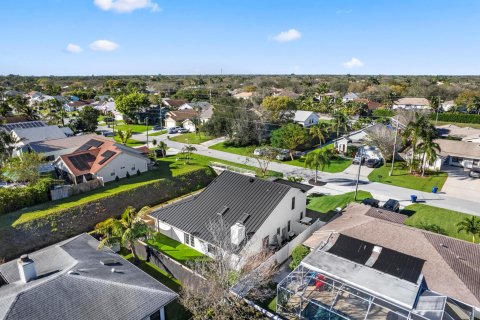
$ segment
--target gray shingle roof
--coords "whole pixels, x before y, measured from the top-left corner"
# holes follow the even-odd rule
[[[302,190],[302,192],[306,192],[313,188],[313,186],[292,181],[279,178],[277,178],[273,180],[274,182],[282,184],[295,188]]]
[[[0,266],[0,271],[9,283],[0,287],[0,319],[59,319],[141,319],[149,315],[175,299],[177,295],[156,280],[116,254],[108,249],[97,250],[98,241],[89,235],[84,234],[66,241],[30,254],[30,258],[34,260],[38,278],[25,284],[19,280],[16,261],[11,261]],[[100,260],[113,259],[119,262],[114,267],[118,272],[111,272],[112,266],[101,265]],[[75,274],[68,274],[71,270]]]
[[[214,242],[209,227],[210,223],[214,223],[222,217],[225,225],[230,227],[240,220],[244,213],[251,214],[244,224],[247,235],[255,233],[292,187],[283,184],[256,178],[224,170],[215,180],[210,183],[206,189],[197,196],[175,204],[161,208],[151,213],[151,216],[208,242]],[[225,207],[229,208],[221,217],[218,213]]]

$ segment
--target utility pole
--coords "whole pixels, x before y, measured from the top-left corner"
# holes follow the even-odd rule
[[[359,151],[360,157],[359,165],[358,169],[356,182],[354,198],[354,201],[358,200],[357,199],[358,188],[360,176],[362,161],[363,163],[363,146],[364,148],[363,144],[360,148],[360,153]]]
[[[392,158],[392,163],[390,173],[389,171],[389,176],[392,176],[394,167],[395,156],[396,150],[397,139],[399,126],[398,114],[397,113],[396,120],[395,135],[394,142]]]

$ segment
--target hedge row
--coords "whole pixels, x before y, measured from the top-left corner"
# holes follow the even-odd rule
[[[376,117],[392,117],[394,115],[394,111],[390,109],[377,109],[372,111],[372,115]]]
[[[453,113],[439,113],[438,116],[438,120],[440,121],[447,122],[468,123],[480,124],[480,115],[476,114]],[[431,120],[435,120],[437,116],[435,113],[431,113]]]
[[[0,215],[15,211],[20,209],[49,201],[49,192],[51,183],[51,179],[42,179],[34,185],[25,187],[5,188],[0,188]]]

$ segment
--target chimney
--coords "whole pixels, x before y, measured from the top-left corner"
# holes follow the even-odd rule
[[[236,224],[231,227],[231,242],[232,244],[237,246],[240,245],[245,238],[246,234],[246,229],[244,225],[238,222]]]
[[[37,277],[37,275],[34,261],[29,258],[27,254],[23,254],[17,261],[18,268],[20,277],[23,283],[27,283]]]

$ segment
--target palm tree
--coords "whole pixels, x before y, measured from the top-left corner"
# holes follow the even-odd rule
[[[186,155],[186,164],[190,164],[189,163],[191,156],[192,152],[196,151],[197,150],[194,146],[190,145],[189,145],[182,147],[182,153]]]
[[[122,144],[126,145],[128,141],[132,136],[132,129],[129,128],[125,130],[121,130],[117,131],[117,134]]]
[[[122,214],[119,219],[110,218],[97,224],[95,228],[96,233],[103,236],[98,246],[99,250],[106,245],[111,246],[116,244],[120,244],[130,250],[134,259],[138,261],[134,245],[136,240],[149,236],[151,232],[150,228],[147,225],[142,219],[149,211],[150,207],[143,207],[138,213],[133,207],[129,206]]]
[[[464,232],[468,234],[472,234],[472,242],[475,243],[475,235],[480,235],[480,218],[473,216],[471,218],[467,217],[465,218],[461,221],[456,224],[457,228],[457,230],[459,233],[463,231]]]
[[[347,131],[349,126],[349,120],[347,115],[343,112],[339,110],[338,110],[333,113],[332,117],[333,117],[331,125],[332,129],[332,130],[336,131],[336,139],[338,139],[340,130]]]
[[[162,157],[165,157],[166,155],[166,151],[168,147],[166,143],[164,141],[160,141],[158,144],[158,148],[162,151]]]
[[[322,122],[320,122],[315,125],[311,127],[310,128],[310,134],[318,138],[321,144],[325,143],[326,139],[326,135],[327,135],[329,131],[329,127],[328,123]]]
[[[427,136],[422,138],[423,141],[418,145],[418,149],[422,154],[422,176],[424,176],[425,170],[425,165],[427,162],[430,166],[437,158],[438,152],[439,154],[441,150],[439,144],[435,142],[434,141],[430,136]]]
[[[315,169],[315,184],[317,183],[318,179],[318,169],[320,168],[322,172],[326,166],[327,167],[330,166],[331,162],[331,156],[329,151],[325,150],[321,150],[318,152],[312,152],[308,153],[306,158],[305,161],[305,167],[312,168],[310,169]]]
[[[425,125],[425,119],[422,115],[414,123],[413,121],[408,123],[403,133],[403,139],[405,144],[408,140],[411,144],[412,148],[412,157],[410,167],[410,174],[413,169],[413,165],[415,161],[416,149],[417,145],[421,138],[424,134],[424,130],[423,126]]]

